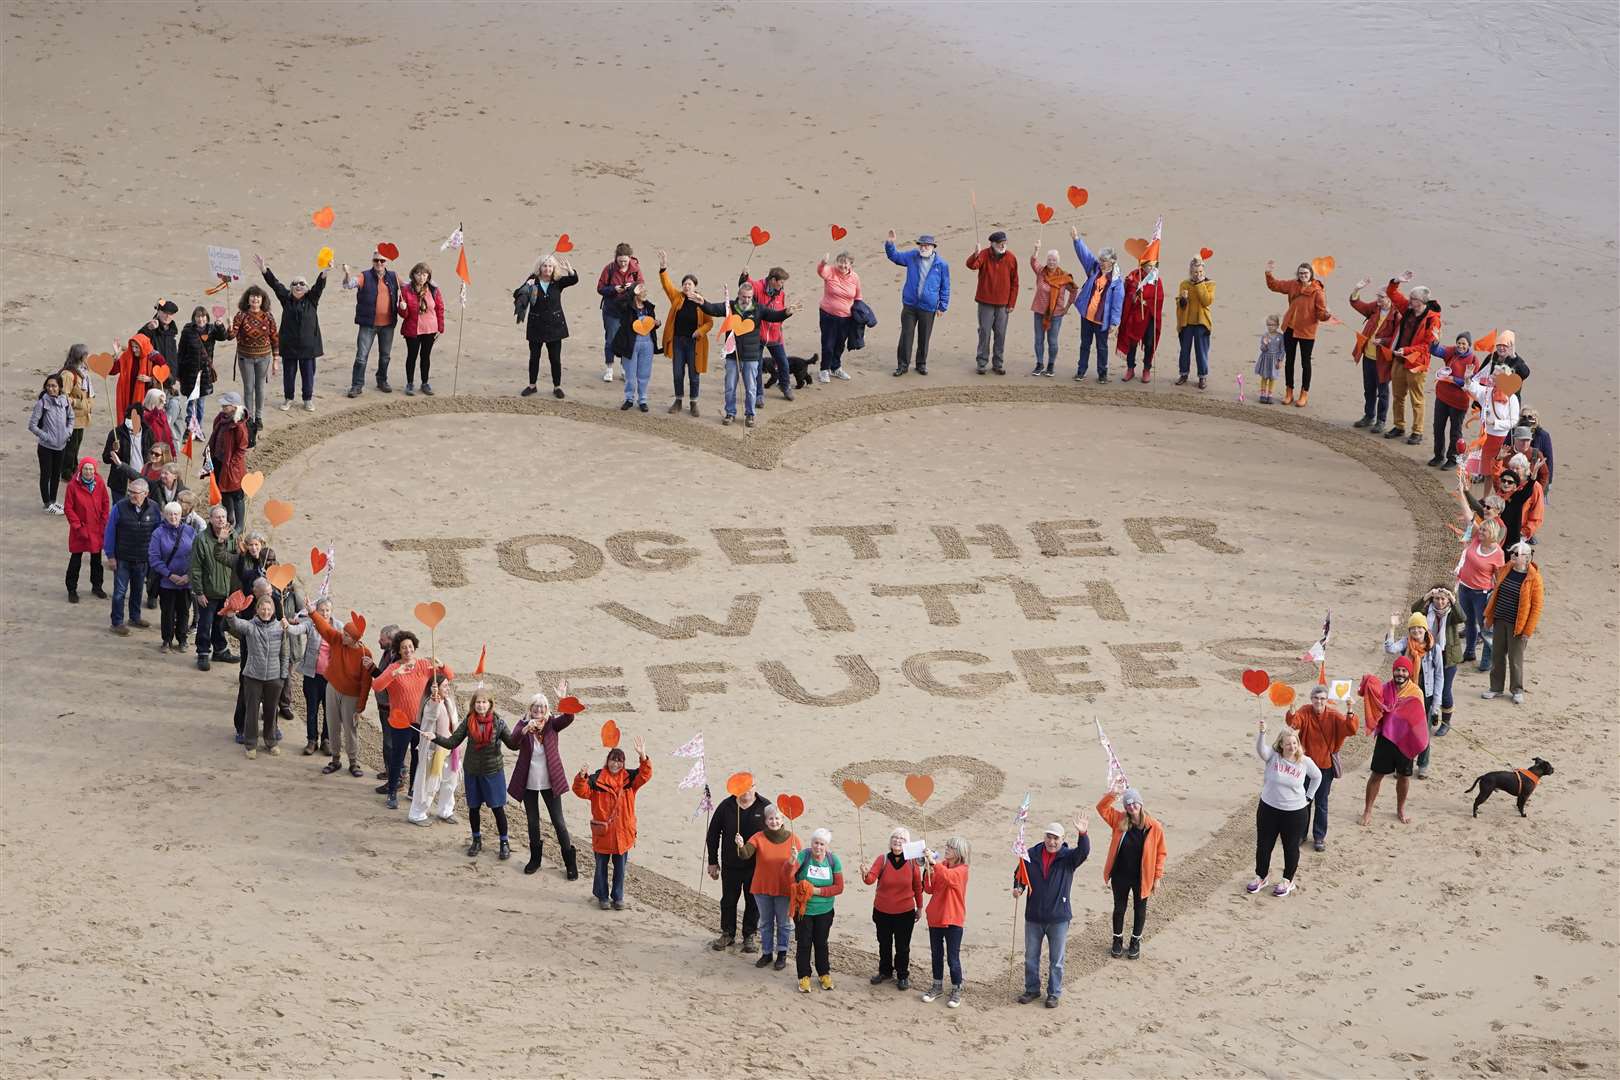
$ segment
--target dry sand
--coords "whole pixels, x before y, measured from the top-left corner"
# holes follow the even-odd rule
[[[290,7],[7,5],[1,135],[7,465],[3,542],[6,791],[0,832],[6,1075],[747,1074],[1446,1075],[1616,1074],[1616,466],[1614,12],[1607,8],[1438,8],[1410,26],[1384,10],[1318,40],[1319,63],[1345,78],[1312,98],[1309,133],[1276,94],[1302,63],[1277,25],[1290,8],[1150,9],[1144,25],[1097,8],[947,8],[929,31],[913,7]],[[199,302],[208,242],[261,251],[284,278],[328,242],[355,264],[382,238],[451,277],[437,243],[464,221],[475,276],[458,377],[450,337],[436,356],[438,398],[345,400],[349,305],[331,290],[317,415],[273,413],[252,463],[299,513],[275,540],[287,559],[336,543],[338,603],[404,624],[418,599],[447,603],[438,652],[465,669],[488,642],[495,688],[513,705],[565,669],[594,705],[562,747],[569,769],[598,763],[597,720],[646,738],[659,774],[643,797],[630,914],[597,913],[583,884],[461,854],[465,826],[410,829],[360,782],[297,756],[244,762],[228,738],[229,678],[106,634],[104,605],[61,603],[62,523],[36,508],[24,413],[41,377],[75,339],[105,349],[159,294]],[[1402,828],[1386,792],[1373,828],[1354,827],[1367,740],[1351,743],[1327,855],[1306,854],[1299,893],[1284,902],[1244,897],[1258,768],[1247,748],[1258,710],[1234,679],[1251,662],[1306,684],[1294,657],[1333,608],[1337,673],[1371,670],[1387,613],[1450,570],[1450,497],[1416,452],[1350,430],[1360,393],[1342,329],[1325,334],[1309,411],[1238,405],[1231,389],[1270,303],[1258,267],[1331,252],[1335,312],[1353,279],[1414,265],[1447,307],[1449,329],[1513,325],[1562,467],[1542,546],[1549,610],[1531,648],[1527,704],[1481,703],[1479,675],[1458,674],[1458,720]],[[600,384],[594,299],[582,288],[570,299],[565,402],[518,398],[524,350],[505,292],[563,231],[588,282],[621,237],[715,283],[734,272],[754,223],[774,233],[754,266],[786,265],[808,309],[787,326],[791,352],[815,349],[813,265],[842,224],[881,320],[850,381],[769,400],[759,429],[720,428],[718,369],[705,382],[703,419],[664,416],[667,366],[655,365],[652,416],[618,413],[622,384]],[[707,951],[714,884],[698,884],[696,803],[668,751],[699,729],[709,741],[711,778],[751,767],[766,793],[797,792],[854,871],[896,822],[974,840],[965,1008],[945,1015],[863,981],[871,963],[867,889],[852,885],[835,921],[837,992],[800,998],[786,978]],[[1075,219],[1098,244],[1141,234],[1165,212],[1167,269],[1205,243],[1219,290],[1212,390],[1027,379],[1028,314],[1013,319],[1007,379],[972,376],[969,187],[1022,258],[1035,242],[1028,206],[1086,184],[1092,204],[1052,223],[1046,247]],[[1169,831],[1171,858],[1139,964],[1108,962],[1100,852],[1079,874],[1064,1009],[1019,1014],[1008,962],[1011,813],[1028,790],[1035,824],[1092,807],[1104,776],[1095,715]],[[939,234],[957,279],[926,381],[889,379],[900,276],[879,247],[887,227]],[[1414,65],[1405,91],[1432,105],[1438,135],[1412,139],[1391,123],[1373,57],[1409,59],[1457,41],[1480,62],[1449,78]],[[1467,781],[1535,754],[1559,766],[1522,821],[1500,796],[1470,820]],[[1078,47],[1047,45],[1046,27],[1085,27],[1098,84],[1070,87]],[[778,529],[793,562],[744,563],[737,529]],[[859,825],[837,782],[859,774],[876,793]],[[1151,47],[1168,74],[1135,94],[1135,57]],[[921,768],[939,785],[919,811],[899,781]],[[1155,135],[1148,155],[1118,139],[1119,116]],[[1002,547],[950,545],[989,523],[1007,532]],[[306,215],[329,202],[339,223],[317,234]]]

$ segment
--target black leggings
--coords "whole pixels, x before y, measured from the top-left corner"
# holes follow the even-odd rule
[[[1453,406],[1436,398],[1434,412],[1434,456],[1455,460],[1458,452],[1456,444],[1461,437],[1463,424],[1467,414],[1467,408]]]
[[[1289,811],[1277,809],[1259,799],[1257,807],[1256,824],[1257,831],[1256,876],[1263,880],[1268,877],[1273,849],[1280,835],[1284,851],[1284,878],[1291,882],[1297,872],[1300,848],[1309,820],[1311,810],[1310,805]]]
[[[405,337],[407,349],[406,366],[407,385],[413,383],[419,356],[421,379],[424,384],[430,382],[430,368],[431,354],[437,335],[432,333]]]
[[[1284,331],[1285,360],[1285,388],[1292,390],[1295,386],[1295,361],[1297,349],[1302,370],[1301,390],[1309,391],[1311,382],[1311,358],[1315,343],[1313,339],[1296,339],[1291,331]]]
[[[1134,896],[1132,936],[1140,939],[1144,925],[1147,909],[1147,899],[1139,895],[1140,882],[1139,873],[1128,875],[1115,874],[1111,879],[1114,897],[1114,906],[1112,916],[1112,931],[1115,936],[1123,936],[1124,916],[1128,899]]]
[[[490,807],[495,820],[499,835],[503,839],[508,838],[508,821],[505,807]],[[469,809],[469,817],[471,832],[474,837],[481,835],[481,826],[480,817],[482,807],[472,805]]]
[[[560,387],[561,377],[561,339],[543,342],[529,341],[529,359],[528,372],[530,385],[537,385],[540,357],[543,348],[548,352],[551,377],[554,388]]]
[[[544,800],[559,846],[564,851],[572,848],[571,838],[563,815],[561,799],[554,790],[525,789],[523,799],[528,827],[529,842],[532,849],[537,850],[540,842],[539,825],[539,803]]]
[[[41,444],[37,447],[40,473],[39,480],[40,495],[44,506],[50,506],[56,503],[60,485],[64,454],[64,449],[51,450]]]
[[[830,975],[829,940],[834,911],[828,911],[820,914],[801,916],[795,923],[796,951],[796,970],[799,978],[808,978],[811,974],[811,957],[813,948],[816,975]]]

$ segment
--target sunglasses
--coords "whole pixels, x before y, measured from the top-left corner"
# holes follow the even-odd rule
[[[382,258],[374,258],[372,261],[374,265],[379,265],[383,264],[387,261]]]

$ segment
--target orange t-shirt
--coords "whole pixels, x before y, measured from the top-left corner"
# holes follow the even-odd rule
[[[377,281],[376,299],[373,325],[378,328],[392,324],[394,312],[385,278],[379,275]]]
[[[796,835],[790,832],[787,838],[779,842],[773,841],[761,830],[745,841],[755,847],[755,866],[750,891],[757,895],[787,896],[796,862],[796,852],[803,847]]]

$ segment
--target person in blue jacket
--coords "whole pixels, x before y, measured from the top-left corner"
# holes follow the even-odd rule
[[[1095,343],[1097,360],[1097,382],[1106,383],[1110,332],[1119,322],[1123,305],[1124,276],[1118,272],[1116,255],[1113,249],[1105,247],[1093,255],[1075,227],[1071,226],[1071,235],[1075,252],[1087,276],[1073,309],[1081,319],[1081,340],[1075,381],[1084,380],[1088,370],[1090,350]]]
[[[1070,894],[1075,871],[1088,857],[1090,848],[1084,812],[1076,815],[1077,837],[1073,848],[1064,843],[1064,827],[1055,821],[1046,826],[1043,845],[1029,850],[1015,875],[1013,890],[1015,897],[1028,890],[1025,915],[1025,990],[1016,1001],[1027,1005],[1040,997],[1040,964],[1042,941],[1048,943],[1049,969],[1046,1008],[1057,1008],[1061,996],[1064,958],[1071,919]]]
[[[902,295],[903,306],[895,377],[903,375],[910,368],[913,336],[917,343],[916,370],[919,375],[927,375],[928,347],[934,319],[948,310],[950,296],[950,277],[948,263],[938,255],[934,236],[927,234],[919,235],[914,249],[901,252],[895,247],[896,233],[890,229],[884,246],[890,262],[906,267],[906,277]]]

